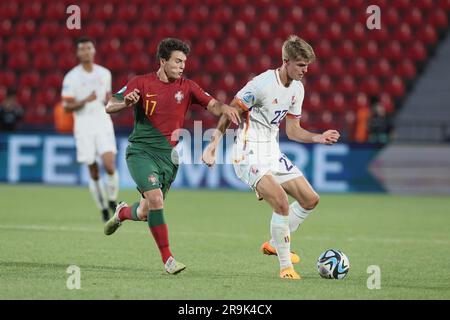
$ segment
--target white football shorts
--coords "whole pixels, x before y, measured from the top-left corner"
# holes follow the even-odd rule
[[[93,164],[96,160],[97,156],[100,156],[107,152],[112,152],[115,154],[117,153],[117,149],[115,135],[114,130],[112,124],[104,126],[104,130],[87,130],[78,132],[74,135],[76,144],[77,158],[77,162],[89,165]]]
[[[283,183],[304,175],[289,159],[285,154],[281,153],[278,144],[262,143],[254,143],[248,142],[244,149],[243,144],[238,142],[233,145],[232,160],[234,169],[238,178],[255,191],[258,183],[264,175],[268,174],[272,175],[279,184]]]

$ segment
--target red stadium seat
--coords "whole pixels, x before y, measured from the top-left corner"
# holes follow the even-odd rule
[[[4,86],[9,88],[17,86],[16,85],[16,73],[8,70],[5,71],[0,71],[0,86]]]
[[[241,49],[244,54],[248,56],[255,56],[262,52],[262,48],[260,40],[256,37],[252,37],[246,44],[245,43],[242,49]]]
[[[316,60],[308,65],[308,69],[307,70],[308,74],[311,74],[311,76],[316,76],[320,74],[321,74],[322,70],[322,65],[320,61],[323,59],[318,59],[320,60]]]
[[[207,39],[216,40],[218,40],[223,37],[223,25],[222,25],[218,23],[211,23],[208,27],[203,29],[201,33],[202,33],[202,37],[203,41]]]
[[[311,22],[309,23],[308,23],[302,34],[303,39],[304,39],[307,41],[311,42],[317,39],[321,38],[321,36],[317,24]]]
[[[116,52],[109,55],[107,55],[107,58],[105,62],[105,66],[113,72],[120,72],[125,71],[125,70],[128,66],[128,62],[123,55],[119,52]]]
[[[332,46],[329,40],[325,39],[324,39],[318,43],[314,48],[316,55],[319,59],[328,59],[335,55],[335,51],[332,48]]]
[[[353,22],[352,12],[350,10],[347,6],[341,6],[336,13],[331,16],[331,19],[338,23],[342,26],[350,26]]]
[[[373,65],[371,69],[371,73],[377,77],[380,78],[387,78],[391,76],[392,76],[392,70],[391,66],[389,62],[386,58],[380,58],[382,59],[375,60]]]
[[[239,53],[240,51],[239,43],[238,42],[235,38],[229,37],[227,37],[222,43],[222,44],[219,49],[219,53],[225,56],[233,56]]]
[[[200,73],[199,75],[192,78],[193,81],[197,83],[200,87],[207,91],[209,90],[207,89],[211,86],[212,82],[212,77],[210,74],[204,73]]]
[[[143,39],[150,38],[152,34],[152,30],[151,25],[152,24],[143,22],[144,23],[138,23],[133,26],[131,32],[132,35],[138,38],[139,38]]]
[[[192,41],[195,40],[199,38],[200,32],[199,28],[197,24],[192,22],[186,22],[188,23],[182,25],[181,29],[179,31],[179,37],[184,40],[188,39]]]
[[[344,112],[346,108],[346,103],[345,98],[343,94],[339,92],[333,94],[328,98],[326,103],[329,110],[334,113],[340,114],[344,113]]]
[[[46,21],[58,21],[65,20],[66,17],[67,19],[66,6],[61,2],[54,2],[50,4],[52,5],[47,4],[44,15]]]
[[[231,27],[230,31],[230,35],[237,38],[239,41],[248,40],[249,36],[249,33],[246,24],[241,20],[237,20]],[[260,26],[258,32],[262,33],[260,34],[266,33],[265,36],[270,36],[270,29],[268,33],[267,30],[267,23],[261,28]],[[259,27],[261,24],[258,24]]]
[[[403,82],[401,78],[395,75],[385,83],[383,88],[386,93],[394,97],[398,98],[404,95],[405,91],[405,88]]]
[[[383,14],[383,18],[384,24],[385,22],[388,27],[395,27],[399,25],[400,23],[400,18],[399,13],[395,8],[391,7],[386,10],[387,11]]]
[[[420,11],[417,7],[413,7],[406,12],[404,19],[404,21],[412,27],[414,28],[419,27],[423,24],[423,16],[421,10]]]
[[[25,108],[30,107],[30,106],[32,103],[32,90],[30,87],[22,86],[21,85],[20,90],[17,91],[17,100],[19,104]]]
[[[57,71],[56,72],[52,72],[46,75],[43,82],[44,86],[49,88],[53,88],[57,90],[59,92],[61,89],[64,76],[61,72]]]
[[[349,40],[360,43],[365,43],[367,40],[367,31],[366,27],[362,24],[360,23],[356,23],[351,29],[348,33],[347,35],[349,39]]]
[[[358,91],[364,92],[365,93],[369,96],[376,96],[380,94],[381,88],[379,81],[375,76],[371,75],[369,75],[369,76],[361,81]]]
[[[262,15],[261,17],[262,21],[265,21],[269,23],[270,24],[274,25],[279,22],[280,16],[280,14],[278,6],[272,5],[267,8],[262,9]]]
[[[52,88],[48,88],[45,90],[38,90],[35,96],[36,101],[36,105],[42,105],[46,107],[47,108],[52,108],[56,102],[59,97],[59,93],[58,95],[56,89]]]
[[[121,42],[119,38],[106,38],[104,39],[103,39],[99,46],[99,49],[101,53],[107,54],[107,55],[120,50],[121,48]]]
[[[218,88],[230,93],[236,93],[238,89],[237,86],[236,80],[232,72],[227,72],[219,78],[218,84]]]
[[[236,19],[241,20],[246,24],[248,25],[250,24],[251,25],[256,22],[257,16],[257,12],[255,6],[251,5],[247,5],[242,9],[241,9],[237,15]]]
[[[448,17],[444,9],[437,9],[437,8],[429,12],[429,14],[427,20],[427,22],[435,27],[440,29],[444,29],[447,28],[448,24]]]
[[[305,95],[304,105],[303,109],[309,112],[310,113],[318,113],[322,111],[323,106],[321,100],[321,96],[320,94],[316,92],[312,92],[312,93]],[[303,111],[302,113],[302,119],[303,117]]]
[[[122,45],[121,46],[121,51],[125,53],[128,56],[130,56],[138,53],[143,51],[144,45],[143,40],[140,40],[142,39],[135,37],[137,38],[132,38]]]
[[[349,74],[355,77],[360,78],[367,76],[368,72],[368,69],[366,61],[364,58],[359,57],[354,60],[355,61],[350,62],[348,66],[347,67]]]
[[[404,23],[402,23],[399,27],[395,28],[394,34],[394,38],[402,43],[406,44],[410,42],[413,38],[411,28],[408,24]]]
[[[361,53],[360,51],[361,56],[367,59],[375,59],[379,58],[380,53],[379,53],[377,41],[376,43],[374,40],[370,40],[363,44],[362,43]]]
[[[60,70],[64,72],[68,72],[71,68],[75,67],[78,63],[78,61],[75,55],[73,54],[68,54],[64,55],[58,55],[58,66]]]
[[[319,6],[310,12],[310,21],[314,21],[317,25],[328,25],[330,20],[330,18],[328,15],[326,8],[323,7],[323,6]]]
[[[345,95],[349,96],[353,94],[356,90],[356,85],[353,77],[349,75],[345,75],[342,77],[338,78],[336,85],[336,87],[337,91]]]
[[[204,5],[197,5],[199,6],[194,6],[190,7],[188,15],[188,21],[198,26],[198,24],[205,23],[208,19],[210,14],[210,10],[208,6]]]
[[[396,67],[395,70],[395,74],[402,78],[409,80],[413,79],[416,75],[416,69],[414,64],[411,60],[407,59],[402,59]]]
[[[387,43],[383,51],[385,57],[389,59],[391,62],[395,62],[401,60],[404,56],[404,51],[402,47],[399,42],[394,40]]]
[[[226,67],[225,61],[222,55],[215,55],[210,59],[209,63],[204,66],[206,72],[211,72],[219,74],[225,71]]]
[[[22,17],[26,19],[37,19],[41,17],[42,15],[42,7],[40,2],[34,1],[32,2],[28,2],[23,6],[22,13]]]
[[[31,50],[36,53],[50,50],[50,46],[49,41],[47,38],[41,37],[37,37],[32,40],[30,46]]]
[[[66,37],[61,37],[52,42],[51,46],[54,53],[58,55],[73,54],[75,53],[75,45],[71,40]]]
[[[228,5],[224,5],[222,4],[221,6],[215,7],[212,16],[212,21],[214,21],[221,24],[227,24],[231,22],[232,22],[233,13],[231,9]]]
[[[43,21],[40,25],[39,30],[39,34],[43,37],[49,38],[53,38],[60,35],[61,28],[56,21]]]
[[[34,70],[24,73],[22,73],[20,77],[19,84],[20,87],[37,87],[41,80],[39,73]]]
[[[380,103],[384,106],[387,113],[390,113],[394,111],[395,110],[395,106],[392,97],[387,93],[382,93],[380,96]]]
[[[40,71],[45,71],[49,70],[53,67],[54,63],[54,59],[52,55],[49,53],[42,52],[44,53],[40,53],[35,56],[34,55],[33,65],[34,69]]]
[[[359,109],[369,106],[369,100],[367,94],[366,94],[363,92],[359,92],[355,94],[354,94],[351,101],[350,101],[349,105],[352,110],[356,111]]]
[[[269,42],[268,46],[266,49],[266,51],[272,58],[277,59],[281,59],[282,49],[282,45],[285,40],[285,38],[282,38],[278,37]]]
[[[106,23],[110,20],[112,20],[115,15],[114,10],[114,5],[110,3],[100,3],[102,4],[97,4],[92,11],[92,15],[91,15],[94,21],[101,21]]]
[[[254,68],[251,68],[258,74],[267,70],[273,67],[272,64],[272,60],[270,56],[265,54],[258,56],[254,64]]]
[[[15,30],[17,35],[24,37],[30,37],[34,36],[36,28],[36,24],[34,20],[29,19],[27,20],[20,20],[16,25]]]
[[[178,4],[176,4],[169,9],[171,10],[166,10],[165,14],[164,15],[166,21],[170,21],[172,23],[178,23],[182,21],[185,17],[185,10],[183,6]]]
[[[19,37],[17,38],[11,38],[8,42],[6,46],[7,51],[9,55],[13,55],[20,51],[22,51],[26,50],[27,44],[27,43],[24,38]]]
[[[18,2],[14,1],[9,1],[2,3],[0,7],[0,20],[9,19],[14,19],[20,15],[19,7]]]
[[[321,94],[328,94],[331,90],[331,82],[330,77],[326,74],[322,74],[315,82],[314,88],[318,91],[317,92]]]
[[[138,52],[131,53],[128,55],[132,58],[128,60],[129,62],[129,66],[133,72],[134,71],[137,74],[144,74],[149,72],[150,70],[150,57],[146,54],[140,51],[136,51]]]
[[[344,74],[345,70],[344,64],[342,60],[338,57],[334,57],[327,61],[327,62],[324,67],[324,72],[328,75],[332,77],[335,76],[340,76]]]
[[[148,5],[147,4],[143,7],[141,15],[141,20],[144,21],[150,22],[159,20],[162,14],[161,11],[161,5],[157,4]]]
[[[425,45],[430,45],[434,44],[438,42],[438,36],[435,29],[432,25],[428,24],[427,25],[421,26],[418,30],[417,34],[415,38],[416,39],[420,41]]]
[[[110,36],[118,38],[125,38],[128,36],[130,36],[128,28],[128,25],[124,22],[115,22],[109,26],[108,29],[109,32],[108,32]]]
[[[281,24],[280,24],[277,29],[275,35],[275,37],[286,39],[288,36],[296,33],[296,27],[293,23],[289,22],[285,22]]]
[[[304,13],[302,7],[298,5],[293,5],[295,6],[290,7],[285,18],[286,22],[289,22],[295,25],[299,24],[304,22]]]
[[[7,37],[11,36],[13,32],[11,20],[7,19],[0,21],[0,36],[3,37]]]
[[[415,1],[415,4],[420,10],[425,11],[433,8],[434,4],[434,0],[419,0]]]
[[[201,56],[204,57],[209,57],[213,55],[215,53],[216,49],[216,44],[214,40],[210,39],[206,39],[203,41],[199,42],[197,46],[194,49],[196,54]]]
[[[102,21],[94,21],[94,22],[87,24],[84,31],[87,35],[95,39],[99,39],[105,34],[106,30],[107,30],[104,22]]]
[[[138,9],[135,4],[131,3],[123,3],[116,6],[117,10],[114,10],[115,14],[116,17],[117,15],[118,20],[123,21],[130,23],[136,20],[138,16]]]
[[[356,52],[353,41],[348,40],[344,40],[337,49],[338,56],[345,59],[354,59],[354,57],[356,56]]]
[[[422,42],[418,41],[413,42],[409,47],[407,52],[408,58],[409,58],[416,62],[420,62],[424,61],[427,57],[427,52]]]
[[[18,71],[27,70],[29,66],[29,59],[28,55],[24,52],[23,51],[9,57],[8,63],[8,67],[14,70]]]
[[[238,55],[231,57],[231,62],[229,68],[230,71],[234,73],[243,73],[247,72],[247,69],[249,69],[249,62],[247,58],[247,56],[254,56],[252,55],[251,55],[239,53]]]

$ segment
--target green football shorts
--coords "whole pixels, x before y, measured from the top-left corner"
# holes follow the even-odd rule
[[[138,189],[142,194],[147,191],[161,188],[164,198],[169,190],[172,183],[175,180],[178,169],[178,165],[174,164],[171,159],[171,152],[169,151],[146,148],[132,144],[127,147],[126,154],[126,160],[129,171],[132,178],[136,184]]]

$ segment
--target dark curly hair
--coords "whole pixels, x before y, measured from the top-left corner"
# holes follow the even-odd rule
[[[190,50],[189,46],[181,40],[173,38],[167,38],[165,39],[164,39],[159,43],[156,56],[158,61],[161,59],[169,60],[171,55],[172,51],[179,51],[183,52],[186,56],[189,54]]]

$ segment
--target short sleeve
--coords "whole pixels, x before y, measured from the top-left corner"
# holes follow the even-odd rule
[[[303,85],[300,85],[300,90],[298,90],[296,94],[293,96],[290,107],[289,108],[288,114],[287,116],[291,118],[295,118],[299,119],[301,116],[303,100],[304,100],[304,90]]]
[[[240,107],[246,111],[248,111],[256,105],[258,105],[260,100],[260,93],[261,91],[254,80],[251,80],[236,94],[235,99]]]
[[[62,98],[75,98],[75,94],[74,81],[72,81],[72,77],[68,74],[63,78],[62,90],[61,94]]]
[[[139,82],[139,76],[135,76],[135,77],[131,79],[128,83],[117,92],[114,94],[112,95],[119,100],[124,100],[124,96],[131,92],[135,89],[139,89],[140,91]]]
[[[202,106],[204,108],[206,108],[209,103],[213,98],[213,97],[203,90],[198,84],[191,80],[188,80],[190,85],[191,99],[192,104],[198,104]]]

